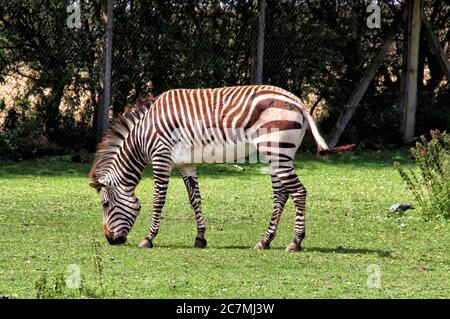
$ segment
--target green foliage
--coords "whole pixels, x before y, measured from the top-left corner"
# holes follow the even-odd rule
[[[107,296],[104,290],[98,288],[92,287],[86,284],[86,280],[84,276],[81,277],[80,284],[80,288],[68,288],[66,285],[65,278],[63,273],[57,273],[53,275],[42,274],[39,278],[35,283],[35,298],[40,299],[56,299],[79,298],[106,298]]]
[[[103,259],[100,250],[100,243],[96,240],[94,235],[91,243],[93,254],[92,258],[93,258],[94,265],[98,275],[98,282],[101,293],[104,297],[106,295],[104,283],[103,263]]]
[[[39,97],[39,104],[35,112],[39,114],[39,127],[28,127],[28,134],[34,134],[44,138],[51,144],[50,148],[59,153],[63,153],[66,147],[67,141],[79,141],[75,136],[77,129],[84,129],[83,135],[90,133],[87,129],[91,118],[83,120],[83,125],[67,125],[67,120],[59,109],[68,89],[74,91],[77,98],[88,92],[92,99],[88,104],[87,110],[81,109],[78,100],[77,113],[87,113],[92,117],[92,109],[96,103],[95,98],[98,88],[99,62],[98,64],[99,48],[101,43],[100,2],[96,1],[82,1],[81,17],[83,26],[79,29],[71,29],[65,25],[68,15],[66,7],[74,2],[70,0],[54,1],[40,1],[36,0],[26,1],[13,0],[0,2],[0,61],[0,81],[4,80],[7,75],[17,75],[25,77],[29,82],[25,96],[32,94]],[[17,137],[13,136],[6,136],[8,147],[12,151],[3,154],[14,159],[47,154],[38,154],[34,148],[28,149],[28,144],[15,143]],[[90,146],[87,139],[80,139],[84,147]],[[70,112],[73,121],[75,112]],[[20,67],[25,67],[28,71],[24,72]],[[73,145],[74,150],[79,146]],[[52,148],[57,145],[57,149]]]
[[[17,98],[14,103],[14,107],[7,109],[3,101],[0,101],[0,118],[4,118],[3,122],[0,126],[0,158],[6,158],[16,160],[20,160],[50,155],[59,155],[71,153],[79,154],[85,162],[91,157],[83,147],[87,146],[91,152],[94,150],[92,141],[95,141],[92,130],[86,122],[82,121],[80,122],[75,120],[74,111],[70,109],[61,115],[59,123],[56,127],[56,130],[61,133],[51,139],[45,131],[45,125],[42,113],[40,113],[38,108],[31,107],[28,97]]]
[[[7,110],[4,107],[0,108],[0,116],[4,116],[4,121],[0,128],[0,157],[15,159],[17,160],[44,155],[50,155],[59,151],[58,147],[48,141],[44,135],[42,122],[36,110],[30,107],[29,99],[25,98],[20,98],[15,101],[15,106]]]
[[[35,291],[35,297],[38,299],[49,299],[72,298],[102,298],[113,297],[115,294],[114,290],[111,292],[106,289],[104,281],[103,268],[103,260],[100,249],[100,243],[93,237],[91,241],[92,257],[96,272],[98,276],[97,287],[89,285],[86,281],[85,276],[81,275],[79,287],[68,287],[63,273],[59,272],[49,276],[45,273],[41,275],[34,285]]]
[[[421,208],[425,218],[429,220],[442,217],[446,219],[450,219],[450,135],[446,132],[441,133],[437,130],[431,132],[431,140],[429,141],[422,135],[420,141],[416,143],[415,147],[411,149],[411,153],[415,160],[419,170],[419,175],[412,169],[406,170],[402,168],[398,162],[395,165],[402,179],[408,186]]]
[[[38,299],[43,299],[56,298],[58,297],[63,298],[67,296],[63,295],[63,290],[64,284],[60,284],[64,282],[64,277],[62,273],[59,273],[55,276],[53,285],[48,279],[46,275],[42,275],[35,283],[36,297]]]

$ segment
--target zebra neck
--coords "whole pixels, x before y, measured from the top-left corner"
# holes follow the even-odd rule
[[[144,170],[148,162],[147,157],[140,142],[140,133],[141,125],[135,127],[123,141],[112,166],[111,176],[114,180],[115,183],[127,188],[134,189],[140,181]]]

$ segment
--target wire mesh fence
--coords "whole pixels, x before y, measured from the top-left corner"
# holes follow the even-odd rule
[[[364,148],[378,148],[395,147],[402,143],[402,77],[404,73],[406,28],[405,18],[406,4],[400,1],[381,1],[381,28],[368,28],[368,1],[333,1],[267,0],[265,12],[264,45],[262,83],[275,85],[287,89],[300,97],[308,109],[312,109],[324,136],[330,139],[338,119],[348,106],[349,99],[390,32],[396,28],[396,36],[341,136],[340,143],[354,143]],[[31,1],[25,4],[20,1],[2,2],[0,6],[0,74],[3,81],[0,113],[0,155],[5,158],[18,152],[17,158],[40,155],[94,150],[96,142],[96,111],[101,101],[100,75],[103,56],[104,32],[101,2],[79,1],[80,24],[72,28],[68,27],[67,20],[71,13],[66,9],[75,2],[67,0],[59,2]],[[168,89],[214,87],[251,84],[256,82],[258,56],[257,51],[259,1],[199,1],[115,0],[113,21],[111,121],[145,95],[156,96]],[[447,129],[450,125],[450,87],[424,37],[420,45],[416,136],[432,128]],[[445,52],[449,56],[450,23],[448,17],[450,5],[424,0],[424,14],[430,21]],[[11,76],[23,81],[15,85],[26,89],[11,88]]]

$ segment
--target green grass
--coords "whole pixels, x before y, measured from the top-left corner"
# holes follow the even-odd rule
[[[171,181],[160,232],[154,242],[155,249],[140,251],[137,247],[149,227],[153,184],[149,170],[136,191],[144,207],[124,246],[109,246],[103,236],[101,207],[97,193],[88,186],[89,165],[72,163],[63,157],[16,163],[0,162],[0,296],[32,298],[36,296],[35,283],[44,276],[50,282],[61,273],[65,275],[69,264],[79,265],[85,286],[99,287],[98,272],[94,264],[93,242],[98,240],[103,268],[103,281],[107,297],[172,298],[450,298],[450,226],[444,221],[423,222],[419,209],[407,212],[405,216],[394,218],[387,216],[388,207],[395,202],[414,202],[392,165],[395,160],[407,166],[413,164],[405,153],[351,153],[319,160],[310,155],[300,155],[295,164],[300,178],[308,190],[307,205],[307,235],[301,253],[285,253],[284,248],[293,238],[294,209],[291,201],[286,205],[277,236],[270,251],[256,252],[251,249],[265,232],[271,215],[272,197],[269,176],[260,173],[261,165],[243,165],[247,169],[241,172],[230,165],[212,165],[199,168],[199,180],[207,226],[208,249],[194,249],[195,222],[180,175],[176,174]],[[381,288],[368,288],[368,266],[374,264],[381,270]]]

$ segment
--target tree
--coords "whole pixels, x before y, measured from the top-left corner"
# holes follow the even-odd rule
[[[113,31],[113,11],[114,9],[113,0],[102,0],[102,19],[105,27],[103,51],[102,54],[102,69],[100,78],[102,94],[101,103],[99,103],[97,113],[97,140],[100,141],[109,124],[109,112],[111,100],[111,77],[112,55]]]
[[[95,87],[99,85],[95,83],[97,78],[94,74],[96,59],[96,48],[98,24],[98,18],[96,5],[81,1],[83,17],[83,24],[81,29],[70,29],[66,24],[68,14],[66,8],[73,1],[43,1],[33,0],[25,2],[17,0],[0,2],[0,79],[11,73],[21,74],[21,66],[27,66],[32,72],[22,75],[31,78],[32,84],[29,92],[37,95],[40,99],[39,108],[47,136],[51,139],[57,140],[65,137],[60,130],[61,118],[60,106],[66,88],[70,85],[76,85],[75,91],[79,91],[86,84],[91,90],[91,96],[95,100]],[[83,70],[88,72],[88,78],[82,75]]]

